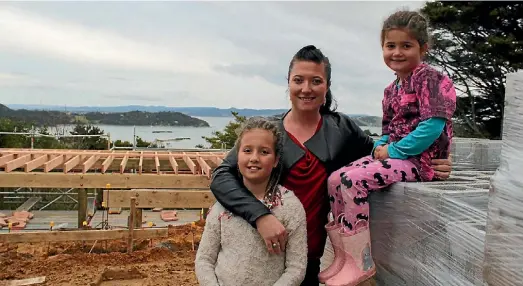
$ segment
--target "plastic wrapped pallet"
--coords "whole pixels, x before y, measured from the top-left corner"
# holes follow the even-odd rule
[[[492,172],[468,171],[456,171],[450,180],[443,182],[417,183],[398,183],[386,192],[376,192],[371,195],[371,232],[373,257],[377,267],[376,285],[431,285],[482,285],[482,271],[486,217],[487,212],[489,179]],[[332,251],[328,243],[321,268],[327,267],[332,259]]]
[[[482,171],[495,171],[499,165],[499,160],[501,152],[501,147],[502,143],[501,140],[474,139],[470,138],[454,138],[451,150],[453,164],[454,168]]]
[[[507,75],[502,142],[502,148],[500,165],[492,179],[490,192],[485,253],[485,260],[484,277],[489,285],[498,286],[523,285],[523,149],[523,72]]]

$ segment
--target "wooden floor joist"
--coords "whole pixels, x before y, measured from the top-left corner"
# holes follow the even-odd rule
[[[111,240],[122,239],[127,239],[129,231],[125,229],[121,230],[89,230],[67,231],[53,231],[31,232],[20,232],[4,233],[0,234],[0,242],[5,243],[27,243],[50,242],[79,241]],[[157,228],[153,229],[135,229],[133,232],[133,239],[150,239],[163,238],[168,236],[168,232],[167,228]]]
[[[127,173],[177,174],[183,173],[197,175],[204,175],[210,178],[210,173],[226,156],[226,152],[193,152],[153,151],[131,151],[97,150],[49,149],[12,149],[0,148],[0,170],[6,173],[21,172],[29,173],[36,172],[47,173],[51,172],[76,173],[118,173],[123,174]]]
[[[6,149],[0,148],[0,187],[72,188],[104,188],[108,184],[115,188],[208,188],[212,171],[220,164],[226,155],[226,152],[194,152],[154,151],[132,151],[49,149]]]

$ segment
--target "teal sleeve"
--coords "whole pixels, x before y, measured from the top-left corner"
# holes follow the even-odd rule
[[[387,144],[389,137],[389,135],[383,135],[379,140],[374,142],[374,148],[378,147],[376,146],[381,146]]]
[[[374,151],[377,146],[379,146],[386,145],[388,141],[389,137],[389,135],[383,135],[380,139],[374,142],[374,146],[372,150],[371,155],[374,156]]]
[[[419,155],[431,146],[437,138],[441,135],[446,123],[446,119],[437,117],[433,117],[419,123],[416,129],[404,138],[397,142],[390,143],[387,150],[391,159],[406,159],[411,156]]]

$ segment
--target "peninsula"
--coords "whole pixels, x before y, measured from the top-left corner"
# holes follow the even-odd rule
[[[67,112],[52,110],[36,110],[20,109],[14,110],[0,103],[0,118],[6,118],[19,121],[23,121],[38,126],[53,126],[65,124],[100,124],[129,126],[130,125],[145,126],[149,125],[156,126],[179,126],[202,127],[210,127],[209,123],[205,121],[179,112],[171,111],[151,112],[139,111],[117,112]]]

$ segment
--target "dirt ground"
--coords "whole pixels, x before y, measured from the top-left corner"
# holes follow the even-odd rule
[[[126,241],[116,241],[98,242],[93,246],[93,242],[68,242],[64,243],[0,244],[0,285],[8,285],[6,280],[22,279],[42,276],[46,277],[45,282],[37,285],[99,285],[104,286],[115,285],[177,285],[181,286],[198,285],[194,271],[194,261],[196,253],[193,249],[193,233],[195,248],[200,240],[203,228],[200,224],[194,228],[186,226],[169,227],[169,237],[161,240],[145,240],[135,241],[135,249],[131,255],[126,254]]]
[[[193,249],[193,243],[196,250],[203,231],[203,223],[197,223],[195,227],[189,225],[179,226],[169,226],[168,231],[168,237],[160,240],[135,240],[135,248],[131,255],[126,254],[127,246],[125,241],[88,242],[40,243],[0,244],[0,286],[8,285],[9,280],[25,279],[45,276],[45,282],[36,285],[57,285],[124,286],[174,285],[181,286],[198,285],[194,270],[194,262],[196,253]],[[360,286],[376,286],[375,281],[371,280],[361,284]]]

